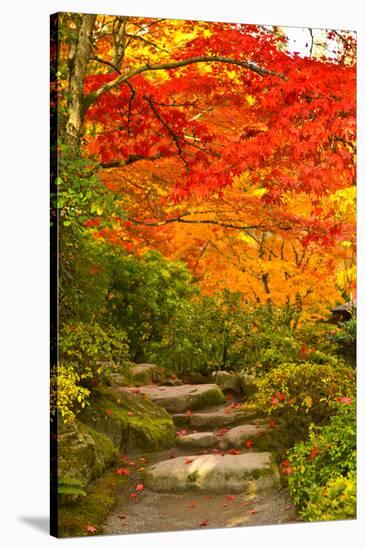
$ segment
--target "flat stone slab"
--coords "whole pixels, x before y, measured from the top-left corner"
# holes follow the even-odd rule
[[[172,493],[189,491],[220,494],[239,493],[271,487],[278,483],[278,475],[271,461],[271,452],[251,452],[246,454],[236,455],[223,455],[213,454],[185,456],[159,462],[149,467],[145,473],[145,486],[152,491],[164,493]]]
[[[181,414],[173,414],[174,423],[178,426],[187,426],[193,428],[219,428],[225,426],[232,425],[239,422],[247,420],[253,416],[253,414],[247,411],[225,407],[222,407],[212,411],[206,411],[196,412],[191,415]]]
[[[200,384],[198,385],[160,386],[143,386],[138,388],[140,394],[144,394],[152,401],[164,408],[171,413],[180,413],[198,409],[222,403],[226,400],[221,389],[215,384]],[[135,392],[137,388],[128,388],[128,391]]]
[[[215,447],[217,440],[216,435],[212,432],[199,432],[177,437],[177,444],[182,447],[196,447],[200,448]]]
[[[246,440],[250,439],[255,438],[268,432],[268,427],[265,425],[257,424],[246,424],[234,427],[224,434],[219,444],[219,448],[223,449],[234,448],[238,449],[243,448]]]

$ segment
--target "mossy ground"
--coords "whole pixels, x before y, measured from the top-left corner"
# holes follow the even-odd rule
[[[102,525],[112,509],[116,506],[119,490],[128,483],[127,479],[121,476],[117,476],[114,472],[109,471],[90,484],[87,490],[87,495],[76,502],[59,506],[59,537],[65,538],[70,537],[86,536],[92,534],[87,531],[87,526],[94,526],[97,530],[94,534],[102,534]]]

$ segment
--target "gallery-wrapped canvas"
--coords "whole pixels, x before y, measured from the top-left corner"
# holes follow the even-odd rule
[[[59,12],[51,17],[51,532],[58,537],[88,536],[353,519],[356,515],[356,412],[355,408],[356,276],[356,37],[353,31]]]

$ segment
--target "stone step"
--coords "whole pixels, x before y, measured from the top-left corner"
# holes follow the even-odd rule
[[[247,421],[256,417],[258,411],[247,409],[233,408],[229,406],[225,407],[221,406],[211,410],[205,410],[188,414],[182,414],[180,413],[172,415],[174,423],[178,427],[183,427],[204,429],[211,428],[218,428],[226,426],[238,424],[240,422]]]
[[[190,385],[186,384],[177,386],[160,386],[150,385],[138,387],[130,387],[126,389],[130,392],[135,393],[145,396],[152,401],[164,408],[170,413],[180,413],[204,408],[212,405],[216,405],[225,402],[225,398],[221,389],[215,384],[208,384]]]
[[[198,432],[194,433],[185,435],[181,435],[177,437],[177,442],[178,446],[183,447],[189,447],[202,448],[215,447],[217,443],[217,436],[212,432]]]
[[[159,462],[151,466],[145,471],[144,480],[145,485],[148,489],[160,493],[195,492],[221,494],[252,492],[258,492],[265,489],[278,486],[279,482],[279,475],[277,469],[272,462],[271,453],[267,452],[249,452],[241,455],[226,455],[214,454],[183,456]]]
[[[260,420],[258,419],[256,424],[246,424],[237,426],[232,428],[221,437],[218,446],[221,449],[225,449],[234,448],[241,449],[245,445],[245,441],[249,439],[255,440],[256,438],[261,436],[269,432],[269,427],[265,420]]]

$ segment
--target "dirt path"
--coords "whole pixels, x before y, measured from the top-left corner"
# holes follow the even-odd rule
[[[298,521],[295,511],[286,488],[281,490],[255,496],[235,495],[234,500],[229,500],[223,495],[199,495],[193,494],[173,495],[154,493],[146,489],[136,501],[126,500],[124,495],[121,499],[121,503],[109,517],[104,527],[104,534],[115,534],[146,533],[166,531],[187,530],[201,528],[217,528],[292,523]],[[203,521],[205,526],[200,527]]]

